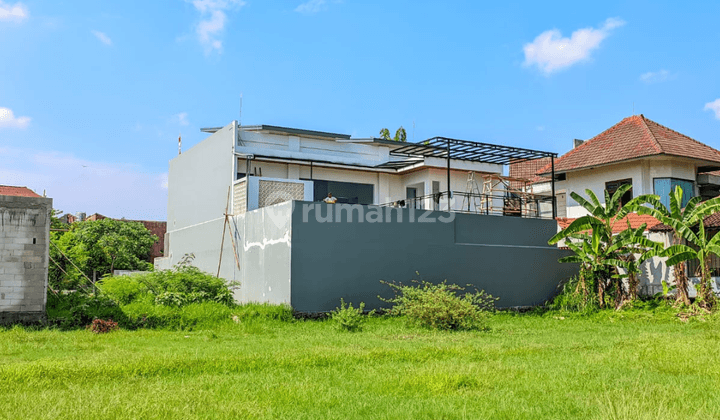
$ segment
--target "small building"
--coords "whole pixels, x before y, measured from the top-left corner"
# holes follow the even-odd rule
[[[423,279],[472,285],[500,297],[499,306],[529,306],[542,303],[553,295],[559,282],[575,273],[578,267],[556,262],[568,252],[546,245],[556,229],[553,195],[535,195],[526,180],[507,176],[508,165],[555,157],[554,153],[441,137],[436,137],[416,143],[395,142],[374,138],[353,138],[348,135],[267,125],[239,126],[235,121],[224,127],[202,129],[211,136],[170,161],[168,187],[168,229],[165,258],[155,259],[156,268],[170,268],[188,254],[194,254],[193,264],[203,270],[242,284],[234,296],[241,302],[287,303],[300,312],[319,312],[333,310],[341,300],[366,303],[368,310],[383,305],[377,295],[392,296],[390,289],[380,280],[408,282],[419,273]]]
[[[52,210],[52,199],[40,196],[26,187],[4,186],[0,184],[0,324],[43,322],[46,318],[46,292],[48,284],[49,240],[50,218]]]

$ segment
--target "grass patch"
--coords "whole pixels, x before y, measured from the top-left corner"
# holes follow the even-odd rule
[[[720,395],[707,391],[720,387],[720,355],[717,351],[720,322],[715,315],[683,320],[664,307],[580,315],[552,311],[526,314],[500,312],[488,320],[489,332],[443,332],[408,326],[401,318],[369,317],[362,330],[351,335],[337,330],[331,320],[312,321],[291,319],[289,308],[247,304],[230,310],[225,321],[195,326],[194,330],[123,330],[100,335],[84,330],[63,331],[15,328],[0,330],[0,417],[44,419],[149,418],[209,418],[352,419],[356,418],[455,419],[641,419],[645,418],[694,419],[714,418],[720,410]],[[703,354],[702,363],[692,357]]]

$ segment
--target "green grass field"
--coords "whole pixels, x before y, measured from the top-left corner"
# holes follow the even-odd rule
[[[0,418],[25,419],[164,419],[168,418],[393,419],[709,419],[720,418],[720,320],[715,317],[684,322],[665,309],[651,311],[604,312],[587,317],[552,314],[499,314],[490,319],[490,332],[437,332],[407,327],[400,319],[372,318],[360,333],[338,332],[330,321],[284,321],[250,318],[189,331],[136,330],[95,335],[87,331],[27,330],[17,327],[0,331]]]

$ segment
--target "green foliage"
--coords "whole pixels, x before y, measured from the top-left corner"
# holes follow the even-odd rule
[[[107,219],[94,221],[76,222],[69,226],[67,232],[52,232],[50,249],[51,263],[49,269],[49,281],[52,288],[62,290],[71,290],[88,286],[87,278],[91,278],[95,270],[100,278],[116,269],[152,271],[153,265],[148,261],[151,248],[158,238],[138,222]]]
[[[165,270],[130,276],[108,276],[98,283],[100,293],[98,295],[81,291],[56,293],[48,291],[48,316],[51,322],[64,328],[75,328],[87,326],[95,319],[112,319],[124,328],[178,328],[185,329],[230,319],[231,310],[234,305],[231,289],[235,284],[227,284],[225,280],[214,277],[190,265],[192,257],[187,257],[171,270]]]
[[[361,331],[367,318],[364,314],[365,303],[361,302],[358,308],[353,307],[352,303],[346,304],[341,297],[341,304],[339,308],[331,312],[331,318],[336,324],[339,330],[352,332]],[[376,312],[372,310],[368,315],[372,315]]]
[[[379,133],[380,137],[385,140],[391,141],[402,142],[407,142],[407,134],[405,129],[401,125],[391,139],[390,131],[386,128],[382,128]]]
[[[163,328],[187,330],[203,326],[211,326],[223,322],[230,322],[231,310],[227,305],[213,302],[193,303],[181,307],[177,306],[156,305],[150,299],[141,299],[122,307],[128,321],[122,326],[129,329],[142,328]]]
[[[214,277],[189,264],[192,259],[188,258],[170,270],[162,270],[129,276],[106,277],[99,284],[100,290],[105,294],[121,304],[127,304],[151,294],[154,304],[170,306],[182,306],[194,303],[214,302],[229,306],[234,304],[232,289],[239,283],[228,283],[223,279]]]
[[[118,304],[113,300],[106,296],[80,292],[76,291],[70,291],[62,292],[57,294],[48,290],[47,297],[47,315],[49,323],[64,329],[68,329],[88,326],[95,319],[112,319],[121,323],[125,322],[127,318]]]
[[[265,303],[247,303],[235,307],[232,312],[233,314],[233,319],[237,322],[260,319],[267,320],[275,320],[287,322],[294,320],[293,309],[288,305],[276,305]]]
[[[596,311],[599,307],[595,294],[588,292],[593,289],[592,284],[588,287],[584,282],[588,280],[579,276],[572,278],[568,281],[562,284],[560,293],[554,297],[548,305],[549,309],[560,311],[587,313]]]
[[[717,305],[717,298],[713,292],[711,282],[711,275],[708,265],[708,260],[711,254],[720,255],[720,234],[711,238],[706,234],[703,223],[704,218],[720,210],[720,196],[703,202],[701,197],[694,197],[682,208],[683,192],[682,187],[676,186],[675,190],[670,193],[670,209],[664,206],[657,195],[648,195],[635,198],[628,204],[637,208],[638,214],[649,214],[673,229],[674,241],[673,245],[664,250],[662,256],[668,257],[667,266],[675,266],[675,275],[677,287],[677,299],[684,304],[689,304],[687,275],[684,265],[686,261],[697,259],[700,264],[700,274],[701,280],[698,286],[698,294],[697,303],[710,310]],[[683,242],[694,245],[694,248],[680,242]]]
[[[392,288],[397,295],[390,299],[379,298],[394,305],[389,311],[389,315],[404,316],[410,322],[423,327],[440,330],[483,330],[487,328],[487,322],[489,315],[494,309],[494,303],[497,299],[483,291],[465,292],[466,288],[453,284],[447,284],[447,280],[437,284],[424,281],[413,280],[414,286],[410,286],[383,281],[380,282]]]
[[[588,296],[595,297],[600,308],[611,304],[618,308],[628,301],[636,298],[637,278],[640,263],[660,253],[663,245],[648,239],[643,235],[646,227],[645,223],[637,229],[631,229],[628,222],[628,229],[616,235],[613,234],[613,226],[617,220],[636,210],[638,205],[632,202],[622,206],[621,198],[632,186],[623,184],[612,196],[605,189],[605,205],[603,205],[591,189],[586,189],[587,199],[574,192],[570,196],[590,214],[574,220],[571,224],[551,238],[547,243],[554,244],[565,239],[565,245],[576,254],[558,260],[563,263],[578,263],[580,267],[579,281],[575,283],[575,289],[561,293],[559,299],[569,308],[592,308],[583,303]],[[630,286],[628,294],[623,284],[623,277],[628,277]],[[619,266],[625,270],[625,274],[620,273]],[[639,253],[639,258],[634,257]]]

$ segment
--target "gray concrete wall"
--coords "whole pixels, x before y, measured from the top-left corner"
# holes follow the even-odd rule
[[[556,260],[570,253],[547,245],[547,241],[556,231],[556,221],[493,216],[414,211],[410,209],[382,209],[383,222],[376,222],[378,207],[358,206],[364,213],[362,223],[358,219],[358,210],[353,212],[352,221],[348,221],[348,212],[344,211],[330,222],[320,222],[316,216],[317,210],[326,221],[328,209],[337,210],[338,205],[296,202],[292,225],[291,290],[291,304],[297,310],[303,312],[329,311],[338,306],[341,298],[356,303],[365,302],[367,309],[380,307],[384,304],[377,298],[378,294],[388,297],[392,296],[390,289],[378,281],[383,280],[407,283],[412,279],[420,278],[435,282],[444,280],[461,285],[470,284],[500,298],[498,307],[530,306],[543,303],[553,295],[559,282],[577,273],[577,267],[572,264],[560,264]],[[393,222],[387,222],[387,211],[392,211]],[[402,221],[397,221],[397,214],[402,214]]]
[[[48,281],[48,262],[50,215],[52,208],[52,199],[47,198],[0,196],[0,324],[38,322],[45,319],[46,299],[46,292]]]

